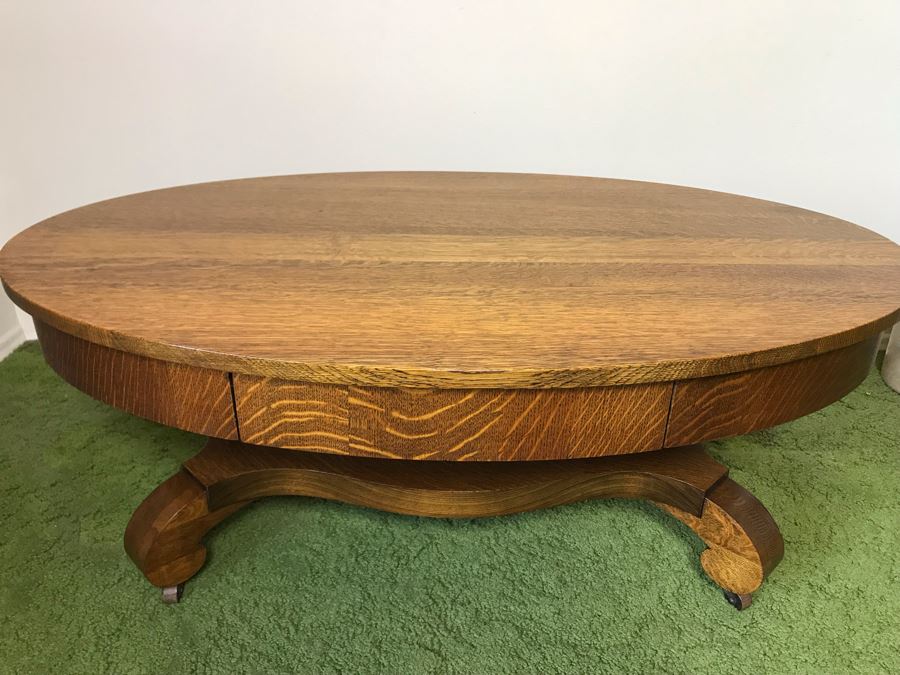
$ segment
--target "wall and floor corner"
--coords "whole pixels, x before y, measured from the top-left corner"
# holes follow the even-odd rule
[[[20,344],[25,341],[25,335],[23,331],[13,305],[5,295],[0,294],[0,361],[4,358],[16,348]]]
[[[884,380],[891,388],[900,393],[900,324],[896,324],[891,332],[885,351],[881,372]]]

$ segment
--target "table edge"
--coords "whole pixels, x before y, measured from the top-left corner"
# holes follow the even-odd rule
[[[853,345],[876,335],[900,321],[900,307],[882,317],[850,329],[808,340],[754,352],[705,357],[699,359],[661,360],[655,362],[610,364],[559,369],[528,369],[522,368],[486,371],[467,371],[397,366],[288,361],[221,353],[159,342],[98,327],[65,317],[31,302],[2,279],[2,285],[13,302],[35,319],[80,339],[127,353],[205,369],[315,383],[383,387],[455,389],[549,389],[617,386],[670,382],[738,373],[791,363]]]

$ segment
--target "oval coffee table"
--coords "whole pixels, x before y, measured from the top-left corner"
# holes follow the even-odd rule
[[[35,225],[8,242],[0,257],[0,273],[9,296],[34,317],[45,359],[65,380],[102,401],[155,421],[212,437],[204,449],[144,500],[125,529],[125,550],[169,602],[205,562],[204,533],[252,500],[271,495],[313,495],[405,514],[441,517],[494,516],[602,496],[651,499],[691,528],[709,545],[701,557],[702,568],[740,609],[782,558],[783,539],[767,510],[697,444],[779,424],[823,407],[857,387],[869,370],[879,334],[900,318],[900,246],[846,221],[780,204],[696,189],[627,181],[544,175],[453,173],[359,173],[290,176],[211,183],[136,194],[75,209]]]

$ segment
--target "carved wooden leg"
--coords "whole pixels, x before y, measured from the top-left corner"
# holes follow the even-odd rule
[[[709,577],[725,591],[726,597],[739,611],[750,605],[752,593],[759,588],[766,577],[779,563],[784,553],[783,539],[773,518],[765,508],[751,493],[729,478],[723,478],[706,495],[702,512],[699,517],[671,505],[658,505],[692,528],[708,547],[701,555],[701,565]]]
[[[179,601],[181,585],[195,574],[205,562],[206,549],[201,540],[208,530],[249,502],[238,502],[210,511],[207,501],[207,490],[187,471],[182,469],[155,489],[136,510],[125,530],[125,548],[127,553],[150,582],[163,589],[163,600],[170,603]]]
[[[694,529],[711,547],[700,557],[705,570],[727,593],[750,594],[781,558],[782,544],[776,525],[758,501],[727,477],[727,469],[708,456],[699,445],[644,453],[600,458],[530,462],[461,462],[373,459],[299,452],[213,439],[176,474],[157,488],[138,508],[126,529],[125,548],[149,581],[162,588],[165,601],[176,602],[180,586],[198,571],[207,554],[201,540],[208,530],[254,499],[276,495],[304,495],[336,500],[403,514],[437,517],[477,517],[509,514],[592,498],[642,498],[654,501]]]

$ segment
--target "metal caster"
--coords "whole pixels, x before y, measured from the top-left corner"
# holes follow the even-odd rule
[[[182,596],[184,585],[180,583],[179,585],[162,588],[162,601],[166,604],[175,604],[179,602]]]
[[[752,596],[749,594],[736,594],[726,590],[724,592],[724,596],[729,603],[739,611],[745,609],[751,605],[752,601]]]

